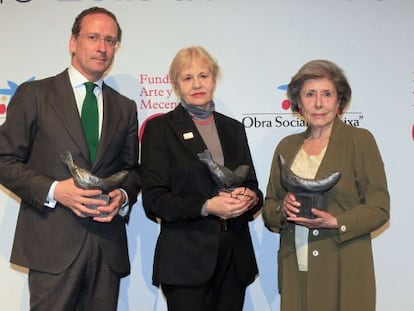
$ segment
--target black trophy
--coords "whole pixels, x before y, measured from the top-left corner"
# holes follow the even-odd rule
[[[249,170],[249,165],[240,165],[233,171],[229,169],[224,166],[217,164],[213,159],[211,154],[209,150],[205,150],[204,152],[198,154],[199,159],[205,164],[207,165],[212,176],[219,188],[219,191],[223,191],[230,192],[235,188],[239,186],[246,180]]]
[[[341,172],[334,172],[322,179],[317,180],[313,179],[301,178],[291,171],[286,165],[282,155],[278,155],[278,159],[280,171],[280,178],[282,186],[288,191],[294,194],[297,201],[298,201],[302,204],[299,208],[300,212],[296,215],[299,217],[303,217],[312,219],[316,216],[311,212],[311,208],[316,208],[322,210],[326,210],[326,200],[324,194],[326,192],[330,189],[337,183],[341,176]]]
[[[128,174],[128,171],[123,170],[112,175],[106,178],[101,178],[91,174],[89,171],[76,165],[70,152],[66,150],[61,156],[62,160],[66,165],[70,172],[73,178],[75,183],[79,188],[86,189],[98,189],[102,190],[102,194],[92,198],[102,200],[109,204],[110,200],[108,193],[113,190],[119,187],[125,180]],[[96,209],[98,207],[95,205],[87,205],[88,208],[92,209]],[[105,217],[109,213],[101,212],[100,217]],[[84,214],[87,216],[95,217],[98,215],[94,215]]]

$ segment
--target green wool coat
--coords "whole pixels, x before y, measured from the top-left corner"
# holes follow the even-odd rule
[[[308,288],[307,311],[368,311],[375,310],[375,280],[371,241],[371,233],[386,223],[389,218],[390,201],[383,162],[374,138],[369,131],[344,124],[340,119],[336,117],[327,149],[315,179],[323,178],[335,171],[341,171],[341,177],[338,183],[326,193],[327,209],[338,221],[338,229],[310,229],[308,243]],[[282,311],[301,311],[300,286],[295,247],[295,225],[283,218],[281,205],[286,193],[280,182],[280,175],[277,157],[281,153],[289,167],[310,131],[308,128],[305,132],[288,136],[279,143],[275,150],[262,214],[266,226],[272,231],[280,234],[280,247],[278,253],[278,277]]]

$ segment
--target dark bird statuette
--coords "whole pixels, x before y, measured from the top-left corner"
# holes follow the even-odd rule
[[[123,170],[112,175],[106,178],[101,178],[96,176],[92,174],[87,170],[76,165],[73,160],[71,153],[68,150],[61,155],[62,160],[68,168],[74,180],[75,184],[79,187],[83,189],[99,189],[106,193],[107,193],[115,189],[124,182],[128,174],[128,171]]]
[[[246,179],[249,171],[249,165],[240,165],[233,171],[229,169],[224,166],[217,164],[213,159],[211,154],[209,150],[205,150],[204,152],[198,154],[199,160],[207,165],[212,176],[217,185],[222,189],[229,189],[234,188],[241,185]]]
[[[322,179],[317,180],[313,179],[302,178],[293,173],[290,168],[286,166],[285,161],[281,155],[278,156],[279,165],[281,173],[281,182],[284,187],[289,191],[293,193],[300,192],[322,193],[327,191],[331,188],[337,183],[341,176],[341,172],[335,172]]]
[[[316,217],[311,212],[311,208],[316,208],[324,210],[326,209],[326,201],[324,195],[324,193],[332,188],[339,180],[341,176],[341,172],[333,172],[326,177],[318,180],[299,177],[286,165],[282,155],[278,154],[278,160],[280,172],[280,180],[283,187],[288,191],[294,194],[297,201],[301,202],[300,212],[298,216],[310,218]]]
[[[106,178],[101,178],[94,175],[86,169],[80,167],[74,163],[72,155],[68,150],[61,155],[62,160],[67,167],[73,178],[75,183],[79,188],[86,189],[100,189],[104,193],[93,198],[103,200],[109,205],[110,199],[107,193],[117,188],[127,179],[128,171],[123,170],[116,173]],[[98,207],[94,205],[88,205],[87,207],[91,209],[95,209]],[[108,214],[102,212],[100,216],[105,216]],[[85,215],[94,217],[97,215]]]

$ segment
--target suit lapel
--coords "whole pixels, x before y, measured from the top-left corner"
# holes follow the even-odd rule
[[[88,149],[86,141],[84,136],[79,114],[67,71],[66,69],[64,72],[56,76],[54,85],[51,94],[55,97],[51,99],[51,105],[60,122],[66,130],[81,151],[86,161],[89,161]]]
[[[117,98],[109,89],[105,84],[102,85],[103,99],[103,114],[102,129],[98,148],[97,153],[95,165],[99,163],[99,161],[105,153],[105,151],[116,133],[117,133],[117,128],[119,128],[119,124],[121,121],[121,116],[119,112],[120,107],[117,101]]]
[[[190,115],[179,105],[172,113],[170,125],[178,139],[198,160],[197,152],[198,153],[203,151],[207,148],[197,129],[192,120]]]
[[[321,163],[317,173],[316,178],[322,178],[326,176],[336,170],[338,158],[338,151],[342,150],[344,141],[342,135],[343,131],[340,128],[344,125],[342,121],[337,117],[334,122],[331,135],[326,151],[325,155]]]

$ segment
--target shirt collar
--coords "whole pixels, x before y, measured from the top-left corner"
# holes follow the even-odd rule
[[[74,88],[77,88],[84,85],[85,82],[89,82],[88,81],[77,69],[75,69],[71,64],[68,69],[68,72],[71,83]],[[98,89],[101,90],[102,88],[103,83],[103,79],[100,79],[96,81],[91,81],[98,85]]]

